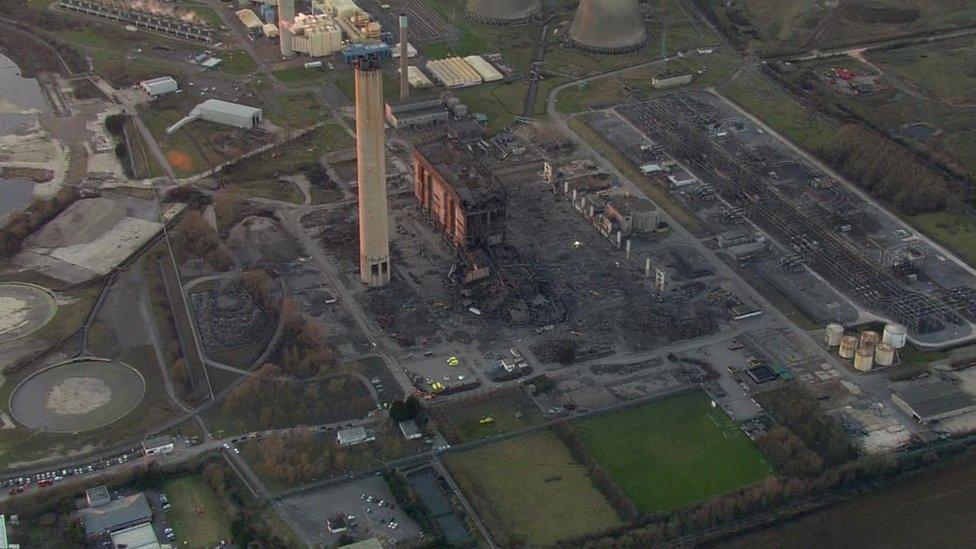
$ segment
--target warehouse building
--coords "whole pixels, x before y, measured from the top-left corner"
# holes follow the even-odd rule
[[[163,95],[175,92],[179,89],[178,83],[172,77],[165,76],[142,81],[138,85],[152,97],[159,97]]]
[[[198,119],[220,124],[227,125],[249,130],[256,128],[262,121],[262,109],[215,99],[209,99],[192,109],[188,115],[167,129],[167,134],[171,134],[187,123]]]
[[[261,32],[263,27],[263,23],[259,17],[250,9],[242,9],[235,12],[235,14],[243,25],[246,27],[249,33],[257,34]]]
[[[916,380],[899,383],[893,385],[892,400],[898,407],[921,423],[926,424],[970,412],[976,411],[976,400],[970,395],[961,390],[956,384],[940,378],[927,378],[920,380]]]
[[[441,139],[414,148],[414,192],[420,208],[455,248],[466,251],[505,242],[507,201],[503,189],[497,182],[493,173],[485,167],[479,156],[482,149],[457,142],[451,139]]]
[[[476,85],[482,83],[482,78],[479,73],[460,57],[452,57],[444,59],[428,61],[427,66],[428,71],[443,85],[448,88],[455,88],[466,87]]]
[[[433,83],[423,72],[419,67],[418,67],[412,65],[408,67],[408,81],[411,87],[416,89],[420,89],[432,87]]]
[[[432,98],[412,98],[404,102],[393,102],[387,101],[385,105],[385,115],[387,123],[392,127],[399,130],[430,126],[447,122],[449,117],[448,112],[438,97]]]
[[[484,82],[491,82],[501,80],[503,79],[503,75],[493,66],[481,56],[473,55],[464,58],[464,61],[479,74]]]

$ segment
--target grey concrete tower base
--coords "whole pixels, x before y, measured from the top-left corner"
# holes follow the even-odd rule
[[[355,72],[358,192],[361,281],[369,286],[382,286],[390,282],[391,270],[389,248],[389,231],[385,155],[385,139],[383,113],[382,73],[378,68],[360,64]]]

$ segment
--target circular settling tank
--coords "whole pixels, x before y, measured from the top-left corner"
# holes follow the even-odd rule
[[[10,398],[10,410],[16,421],[29,428],[53,432],[66,433],[86,431],[107,425],[129,414],[140,403],[145,391],[145,383],[141,373],[123,363],[99,359],[88,359],[66,362],[47,368],[28,377],[15,388]]]
[[[1,283],[0,288],[0,344],[22,338],[38,330],[48,323],[54,315],[57,309],[57,304],[51,292],[44,288],[30,284],[18,283]]]

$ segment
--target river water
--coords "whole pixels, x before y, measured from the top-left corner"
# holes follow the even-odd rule
[[[18,134],[24,126],[36,123],[38,114],[49,110],[46,101],[37,80],[22,77],[20,68],[8,57],[0,53],[0,141],[6,136]],[[0,178],[0,226],[5,225],[9,213],[19,210],[28,204],[32,196],[34,183],[26,180]],[[0,143],[0,160],[3,155],[3,147]]]

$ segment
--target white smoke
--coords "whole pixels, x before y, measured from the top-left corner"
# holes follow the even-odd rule
[[[132,9],[157,15],[175,18],[191,23],[203,23],[202,19],[193,11],[188,11],[178,10],[172,6],[162,3],[157,0],[129,0],[128,4]]]

